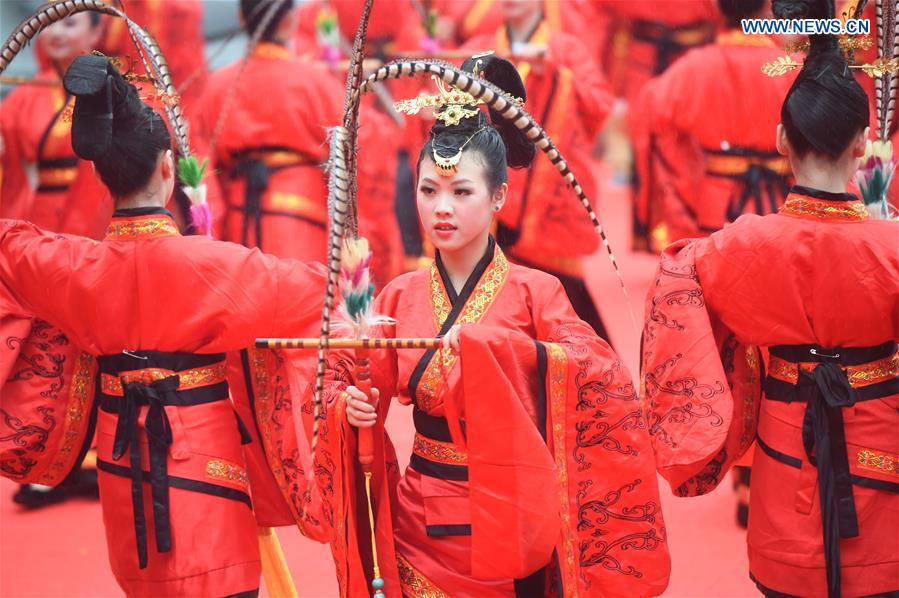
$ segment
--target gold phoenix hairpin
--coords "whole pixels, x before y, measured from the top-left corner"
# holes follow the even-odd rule
[[[764,74],[773,77],[783,75],[797,68],[802,67],[802,63],[794,60],[791,55],[798,52],[807,52],[810,46],[809,41],[791,45],[785,49],[789,54],[764,64],[761,69]],[[899,72],[899,58],[886,59],[878,58],[872,62],[863,64],[849,64],[849,68],[861,70],[871,77],[880,77],[885,74]],[[844,54],[857,49],[868,49],[873,43],[870,38],[852,38],[846,37],[839,40],[840,49]]]
[[[433,80],[438,89],[437,95],[421,94],[415,98],[401,100],[394,103],[395,111],[410,115],[414,115],[427,107],[446,108],[436,113],[436,118],[442,121],[448,126],[454,126],[459,124],[463,118],[469,118],[477,115],[478,109],[465,107],[469,105],[483,104],[483,100],[477,100],[470,94],[457,89],[449,90],[442,80],[432,75]]]

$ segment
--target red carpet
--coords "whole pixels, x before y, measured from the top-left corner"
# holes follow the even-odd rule
[[[21,512],[10,500],[15,485],[5,479],[0,484],[0,597],[62,596],[120,596],[121,592],[109,571],[99,505],[88,501],[74,501],[35,512]],[[726,482],[710,496],[692,499],[676,499],[664,488],[663,505],[673,563],[671,582],[665,597],[741,597],[759,595],[748,577],[745,534],[735,523],[735,496]],[[642,304],[657,261],[651,256],[628,253],[630,215],[624,189],[605,187],[598,207],[623,270],[637,321],[642,321]],[[600,306],[617,350],[625,359],[632,373],[636,373],[639,335],[634,329],[616,278],[604,253],[599,253],[588,261],[590,290]],[[336,596],[336,584],[327,547],[304,539],[296,529],[280,529],[279,535],[300,595],[306,597]],[[402,461],[407,459],[411,448],[411,419],[406,410],[393,409],[388,425]]]

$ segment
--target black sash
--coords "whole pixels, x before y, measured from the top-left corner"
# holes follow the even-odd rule
[[[732,198],[727,206],[726,217],[727,221],[732,222],[742,215],[748,203],[752,201],[755,213],[761,215],[776,213],[780,206],[780,199],[786,197],[790,187],[786,176],[775,170],[761,161],[780,158],[779,154],[755,151],[747,148],[733,147],[727,150],[703,150],[708,154],[715,156],[732,156],[736,158],[747,158],[750,162],[745,171],[731,174],[719,173],[712,171],[707,171],[708,175],[734,179],[742,183],[742,193]],[[754,163],[753,158],[760,161]]]
[[[841,595],[840,538],[858,537],[858,524],[846,447],[842,409],[863,401],[893,394],[888,391],[878,396],[871,394],[862,396],[851,386],[847,375],[840,365],[860,365],[896,354],[897,346],[894,341],[873,347],[849,348],[825,348],[815,345],[774,346],[770,348],[771,355],[795,363],[819,363],[810,373],[800,369],[797,384],[791,385],[767,376],[765,393],[766,399],[784,402],[806,402],[806,409],[803,420],[802,438],[807,460],[817,467],[819,497],[823,529],[828,595],[837,598]],[[770,455],[764,444],[760,442],[763,450]]]
[[[152,496],[155,537],[158,551],[163,553],[171,550],[171,533],[169,513],[169,493],[170,479],[167,468],[168,452],[173,440],[171,426],[164,407],[168,405],[189,406],[228,399],[228,384],[223,382],[187,390],[179,390],[180,380],[176,374],[148,384],[140,382],[126,382],[125,377],[121,378],[123,393],[121,397],[100,392],[100,408],[117,416],[112,456],[115,461],[121,458],[129,448],[133,514],[139,564],[141,570],[148,564],[147,527],[142,491],[144,476],[148,474]],[[144,351],[135,353],[104,356],[98,358],[100,373],[117,376],[122,372],[153,368],[179,371],[221,363],[225,358],[224,354],[201,355]],[[142,469],[138,426],[140,409],[145,406],[149,407],[145,423],[149,453],[149,473]],[[238,425],[244,440],[249,437],[238,417]]]
[[[634,39],[654,45],[656,49],[655,63],[652,71],[654,76],[664,72],[675,59],[687,50],[712,42],[715,36],[714,27],[706,21],[698,21],[673,27],[664,22],[642,19],[638,19],[632,22],[631,33]],[[690,31],[698,31],[704,34],[696,43],[685,43],[679,40],[680,35]]]

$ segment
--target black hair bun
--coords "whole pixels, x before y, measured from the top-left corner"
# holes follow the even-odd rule
[[[65,90],[76,98],[73,114],[72,131],[72,145],[76,154],[84,159],[95,160],[105,154],[111,142],[113,130],[113,116],[112,89],[110,85],[110,63],[105,57],[94,55],[79,56],[73,61],[65,74],[63,81]]]
[[[526,90],[520,75],[514,65],[507,60],[492,54],[487,55],[476,55],[469,58],[462,64],[461,69],[471,73],[492,83],[508,94],[522,101],[526,101]],[[507,163],[510,168],[524,168],[530,165],[536,155],[536,148],[533,142],[516,127],[514,123],[504,118],[499,111],[490,110],[490,119],[495,128],[499,131],[507,150]]]

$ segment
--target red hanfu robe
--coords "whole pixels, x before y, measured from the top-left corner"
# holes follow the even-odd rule
[[[324,167],[328,157],[328,128],[342,123],[343,85],[321,65],[294,57],[287,48],[271,43],[259,43],[238,82],[236,78],[239,62],[211,74],[197,117],[199,133],[206,145],[214,137],[219,115],[235,85],[236,93],[215,146],[215,155],[211,157],[222,193],[220,204],[211,198],[218,238],[260,248],[276,255],[308,261],[325,259],[327,243],[327,183]],[[383,258],[375,277],[382,284],[399,271],[402,257],[396,220],[393,216],[392,154],[385,159],[371,155],[361,160],[359,203],[361,230]],[[378,120],[363,110],[359,135],[361,146],[372,147],[383,128]],[[259,92],[264,89],[271,101],[259,102]]]
[[[661,75],[646,84],[630,111],[630,128],[633,133],[638,192],[635,201],[637,232],[648,236],[653,249],[659,251],[677,239],[708,235],[744,213],[772,214],[781,205],[788,189],[789,165],[785,157],[779,156],[773,142],[782,104],[795,75],[770,77],[761,72],[762,65],[784,54],[768,36],[748,36],[735,29],[718,36],[716,43],[690,51]]]
[[[102,243],[44,233],[19,221],[0,221],[0,373],[3,379],[0,430],[0,473],[21,482],[59,483],[82,458],[96,421],[100,493],[112,572],[127,595],[227,595],[259,588],[260,562],[257,527],[298,523],[305,534],[322,541],[331,535],[325,522],[315,518],[316,498],[306,493],[302,462],[279,449],[301,442],[295,432],[280,425],[283,398],[292,395],[279,363],[263,352],[237,351],[252,345],[256,336],[278,333],[307,335],[317,327],[324,280],[324,269],[272,257],[235,244],[180,236],[170,216],[151,209],[114,218]],[[146,400],[132,416],[128,414],[135,389]],[[305,500],[310,503],[306,520],[299,517]]]
[[[514,261],[549,272],[561,279],[578,314],[600,334],[606,336],[604,327],[583,281],[584,273],[581,258],[594,252],[599,244],[598,237],[583,208],[549,159],[540,151],[529,169],[509,171],[509,192],[503,210],[499,212],[497,238]],[[577,176],[587,196],[596,205],[597,197],[591,155],[593,142],[612,105],[612,97],[605,79],[577,37],[555,29],[551,21],[543,20],[528,42],[546,47],[546,57],[534,63],[519,60],[516,65],[527,90],[526,110],[536,118],[565,158],[570,168]],[[510,54],[510,43],[506,28],[502,27],[493,35],[474,39],[467,44],[470,50],[492,48],[500,55]]]
[[[860,596],[897,591],[899,581],[899,473],[894,466],[899,450],[899,363],[895,342],[899,337],[899,223],[869,219],[863,205],[852,196],[795,187],[778,214],[763,217],[747,215],[707,239],[677,242],[664,252],[656,282],[649,293],[643,341],[643,385],[658,469],[679,496],[709,493],[755,441],[748,536],[750,573],[760,586],[789,595],[816,596],[833,595]]]
[[[609,30],[601,32],[603,43],[599,60],[608,76],[616,96],[633,102],[643,86],[652,78],[662,73],[679,57],[692,48],[712,42],[720,20],[720,13],[714,0],[692,0],[688,2],[677,0],[638,0],[630,2],[620,2],[616,0],[591,0],[595,11],[609,18]]]
[[[461,352],[412,350],[372,351],[372,384],[381,391],[373,484],[379,560],[388,596],[467,596],[554,595],[547,573],[554,568],[567,596],[646,596],[660,593],[668,583],[669,560],[653,465],[637,395],[621,360],[574,313],[558,280],[544,273],[511,264],[492,242],[458,297],[440,262],[393,280],[376,299],[375,312],[397,319],[377,333],[390,337],[432,337],[462,323]],[[344,419],[345,395],[335,394],[355,376],[351,357],[333,352],[330,358],[335,380],[318,458],[324,463],[341,463],[342,470],[324,478],[332,495],[334,527],[345,530],[332,544],[343,596],[363,595],[371,578],[371,547],[361,474],[356,463],[356,433]],[[382,427],[393,396],[412,409],[416,432],[410,464],[401,478],[392,446]]]
[[[49,230],[99,238],[112,212],[112,199],[95,175],[91,163],[78,159],[71,147],[71,121],[66,113],[72,104],[61,84],[51,85],[36,84],[19,86],[0,104],[0,134],[3,138],[2,167],[0,174],[0,217],[26,219]],[[51,69],[38,74],[36,79],[42,81],[59,80],[58,75]]]

